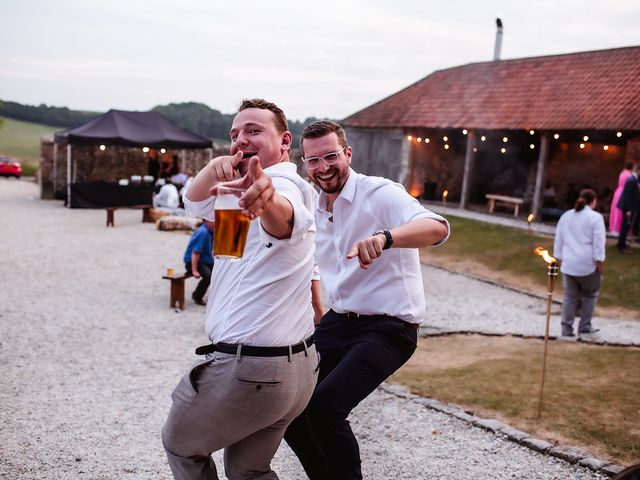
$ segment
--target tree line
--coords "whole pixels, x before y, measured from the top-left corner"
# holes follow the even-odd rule
[[[189,102],[155,106],[152,110],[162,114],[176,125],[210,139],[227,139],[229,134],[234,114],[225,114],[202,103]],[[104,112],[95,112],[72,110],[66,107],[56,107],[43,104],[35,106],[0,100],[0,115],[8,118],[58,127],[67,128],[77,127],[102,114]],[[316,117],[310,117],[302,121],[294,120],[289,122],[289,128],[294,137],[298,139],[305,126],[315,121]]]

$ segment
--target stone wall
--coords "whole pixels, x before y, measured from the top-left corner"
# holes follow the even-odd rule
[[[134,175],[146,176],[149,172],[150,153],[144,153],[140,147],[108,146],[104,151],[100,150],[98,145],[72,145],[73,182],[83,183],[100,182],[115,182],[121,179],[127,179]],[[41,198],[64,198],[66,194],[67,174],[67,144],[55,144],[50,140],[42,140],[41,144],[40,179],[40,192]],[[229,150],[199,149],[190,150],[170,149],[164,154],[157,153],[162,158],[170,159],[176,154],[181,171],[186,172],[190,170],[196,174],[211,158],[220,155],[227,154]],[[54,149],[56,152],[54,162]]]

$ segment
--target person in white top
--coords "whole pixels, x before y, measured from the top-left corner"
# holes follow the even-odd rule
[[[320,356],[320,372],[317,386],[305,412],[291,424],[284,438],[299,458],[310,479],[362,479],[358,444],[347,419],[352,409],[409,359],[416,348],[418,326],[425,318],[425,303],[418,248],[445,242],[449,235],[449,224],[443,217],[425,209],[399,185],[387,179],[359,174],[350,168],[352,150],[341,125],[330,121],[319,121],[306,127],[302,135],[301,145],[308,175],[322,189],[315,212],[316,226],[316,256],[322,283],[326,289],[331,309],[325,314],[316,330],[315,340]]]
[[[564,293],[561,324],[563,336],[574,336],[574,322],[577,300],[581,297],[581,317],[578,328],[578,334],[590,334],[599,331],[592,327],[591,322],[601,284],[605,258],[605,251],[606,231],[603,216],[595,211],[597,200],[596,194],[593,190],[585,189],[580,194],[574,208],[564,213],[557,224],[554,245],[554,256],[561,261],[560,269],[563,274],[563,287]]]
[[[278,479],[269,466],[287,426],[306,406],[317,380],[318,357],[313,344],[314,316],[311,297],[315,228],[312,211],[316,195],[311,186],[296,174],[296,166],[288,161],[292,138],[283,111],[275,105],[260,99],[243,100],[232,125],[230,155],[215,158],[195,177],[183,199],[189,215],[214,220],[213,200],[220,183],[248,188],[240,200],[244,215],[252,219],[242,261],[216,260],[212,275],[213,288],[208,300],[205,330],[211,344],[197,349],[195,353],[206,354],[205,359],[196,363],[178,384],[172,395],[173,403],[163,430],[163,443],[175,479],[218,479],[210,453],[225,448],[225,473],[229,479],[259,478]]]
[[[180,201],[179,193],[176,186],[167,178],[165,183],[157,194],[153,196],[153,204],[154,208],[169,208],[174,209],[179,207],[179,199]]]

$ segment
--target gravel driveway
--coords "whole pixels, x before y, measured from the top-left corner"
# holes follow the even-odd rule
[[[185,312],[168,308],[168,285],[161,277],[169,265],[181,270],[181,257],[189,236],[183,234],[157,231],[152,224],[142,224],[140,210],[117,210],[114,228],[106,228],[104,210],[68,210],[59,201],[39,201],[37,186],[31,182],[0,179],[0,246],[2,253],[0,328],[0,478],[15,479],[171,479],[159,434],[170,404],[170,391],[194,359],[193,347],[207,342],[203,332],[204,309],[188,301]],[[366,479],[603,479],[603,475],[534,451],[461,420],[380,389],[358,407],[352,417],[354,429],[361,440]],[[425,282],[430,288],[430,324],[439,328],[463,328],[466,321],[481,321],[463,311],[460,299],[462,277],[427,268]],[[469,301],[468,312],[475,311],[495,327],[505,312],[524,329],[529,313],[538,315],[543,307],[527,298],[522,305],[502,290],[489,293],[482,285],[484,305]],[[283,445],[273,464],[282,479],[305,478],[292,453]],[[490,310],[501,304],[503,314]],[[192,278],[186,286],[190,292],[194,285]],[[437,318],[448,318],[446,325]]]

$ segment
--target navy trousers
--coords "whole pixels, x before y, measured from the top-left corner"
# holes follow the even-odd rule
[[[311,480],[341,480],[362,479],[360,454],[358,444],[347,419],[351,411],[386,379],[409,359],[416,349],[417,333],[416,326],[392,317],[382,316],[350,316],[330,310],[323,318],[315,333],[315,343],[320,355],[318,383],[306,410],[291,423],[285,434],[285,440],[298,457]]]
[[[202,300],[210,284],[213,266],[213,264],[206,264],[202,262],[199,262],[198,267],[198,271],[201,276],[201,278],[193,293],[193,297],[197,298],[200,300]],[[193,275],[192,262],[185,262],[185,267],[188,273]]]

